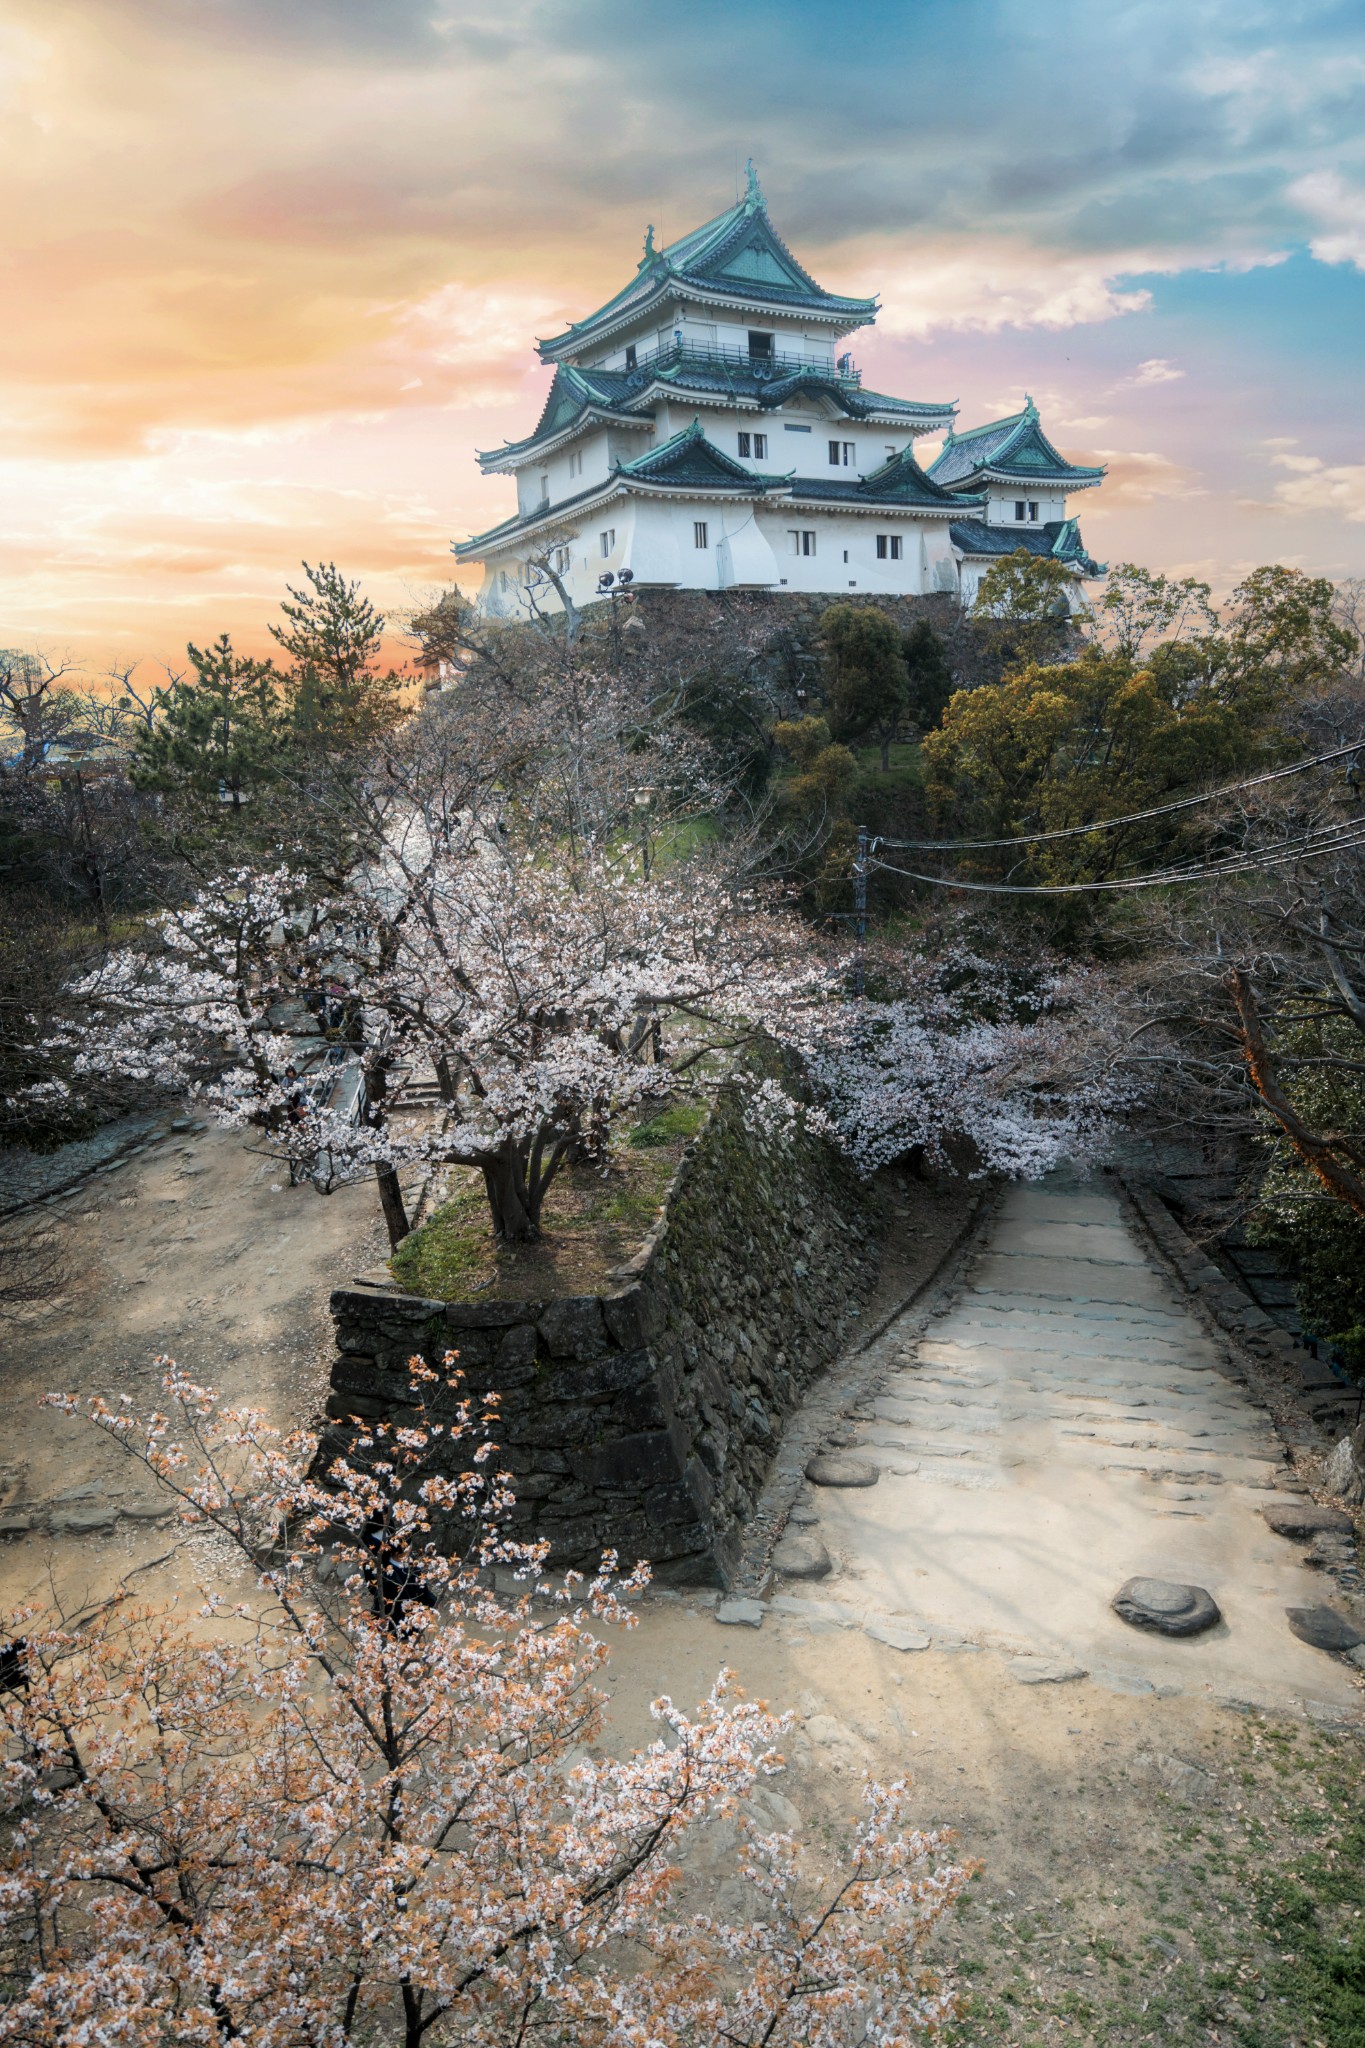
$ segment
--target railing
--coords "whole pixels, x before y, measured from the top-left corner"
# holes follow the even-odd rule
[[[726,371],[738,369],[750,376],[776,379],[801,371],[811,371],[853,388],[861,387],[862,374],[847,357],[834,364],[830,358],[777,349],[770,357],[755,357],[745,347],[704,347],[687,341],[675,342],[638,358],[634,368],[640,371],[689,366]]]

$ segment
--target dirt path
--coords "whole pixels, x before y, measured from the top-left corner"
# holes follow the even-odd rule
[[[1102,1191],[1056,1185],[1007,1195],[990,1244],[922,1333],[912,1310],[873,1344],[859,1364],[888,1383],[840,1432],[885,1468],[873,1489],[807,1492],[838,1570],[819,1586],[790,1585],[766,1604],[761,1629],[716,1625],[716,1596],[649,1595],[610,1666],[614,1744],[653,1738],[648,1703],[664,1691],[690,1706],[729,1662],[746,1689],[794,1715],[776,1818],[826,1850],[857,1807],[861,1773],[911,1777],[923,1821],[951,1825],[982,1870],[938,1954],[959,1964],[968,1996],[964,2044],[1236,2043],[1243,2048],[1358,2048],[1365,2035],[1365,1818],[1360,1811],[1358,1681],[1344,1665],[1293,1642],[1281,1608],[1331,1590],[1259,1518],[1268,1478],[1287,1471],[1263,1419]],[[238,1138],[212,1130],[175,1134],[58,1210],[68,1273],[62,1300],[12,1341],[0,1384],[11,1539],[0,1544],[0,1595],[44,1598],[49,1581],[75,1606],[135,1571],[140,1594],[168,1598],[201,1582],[233,1585],[214,1545],[147,1518],[162,1510],[105,1443],[37,1405],[50,1386],[152,1399],[160,1350],[285,1424],[315,1413],[325,1386],[328,1288],[380,1256],[370,1190],[294,1191]],[[1109,1615],[1108,1596],[1131,1571],[1194,1575],[1220,1599],[1226,1628],[1183,1644],[1145,1639]],[[742,1912],[722,1826],[695,1859],[693,1900]],[[809,1404],[827,1430],[840,1407],[837,1373]],[[1043,1682],[1024,1651],[1090,1675]],[[796,1485],[805,1454],[794,1427],[778,1458]]]
[[[137,1472],[94,1432],[40,1405],[49,1389],[130,1397],[141,1410],[156,1404],[161,1390],[157,1356],[169,1353],[198,1378],[288,1428],[320,1412],[332,1337],[326,1311],[329,1290],[381,1256],[375,1197],[367,1184],[322,1197],[309,1187],[289,1188],[287,1174],[238,1135],[200,1124],[173,1132],[163,1118],[161,1140],[134,1160],[107,1171],[46,1213],[57,1236],[59,1294],[9,1329],[0,1366],[0,1409],[5,1425],[0,1459],[0,1597],[7,1605],[42,1592],[53,1579],[79,1601],[168,1546],[164,1504]]]

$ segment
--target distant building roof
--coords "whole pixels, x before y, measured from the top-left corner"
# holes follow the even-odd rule
[[[920,467],[909,448],[864,478],[790,478],[791,495],[797,500],[811,500],[871,509],[933,511],[949,517],[960,511],[964,503],[981,503],[944,490]]]
[[[976,519],[953,520],[950,526],[950,540],[965,558],[1001,559],[1021,550],[1032,556],[1054,558],[1088,578],[1106,574],[1105,565],[1096,561],[1083,546],[1078,520],[1051,521],[1023,528],[993,525]]]
[[[1075,465],[1062,456],[1041,429],[1039,413],[1031,398],[1027,398],[1024,410],[1015,416],[960,433],[950,430],[942,450],[928,473],[945,488],[975,488],[992,481],[1038,486],[1053,483],[1070,490],[1100,484],[1105,474],[1104,468]]]
[[[658,251],[650,228],[636,276],[624,288],[593,313],[537,345],[545,361],[576,352],[620,324],[643,316],[658,302],[676,297],[682,287],[695,298],[738,299],[746,304],[800,312],[814,318],[833,321],[844,331],[871,321],[878,310],[875,299],[851,298],[825,291],[804,268],[774,230],[751,162],[744,197],[725,212]]]

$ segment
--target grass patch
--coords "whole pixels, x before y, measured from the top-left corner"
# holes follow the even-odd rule
[[[1076,1898],[1041,1898],[1032,1912],[1019,1900],[967,1895],[953,1937],[965,1957],[963,2016],[947,2035],[952,2048],[1040,2048],[1076,2037],[1097,2048],[1365,2048],[1365,1772],[1355,1734],[1330,1737],[1252,1716],[1219,1732],[1199,1761],[1215,1776],[1217,1792],[1196,1823],[1178,1799],[1160,1791],[1148,1795],[1141,1842],[1130,1839],[1134,1817],[1130,1809],[1101,1855],[1082,1865],[1090,1882]]]
[[[565,1168],[552,1186],[543,1211],[541,1241],[517,1248],[498,1244],[492,1234],[481,1175],[474,1169],[453,1169],[433,1215],[406,1238],[389,1263],[394,1277],[408,1290],[434,1300],[540,1300],[562,1295],[595,1293],[610,1288],[609,1273],[631,1256],[651,1227],[685,1145],[705,1121],[705,1105],[681,1101],[631,1129],[606,1172],[583,1166]]]
[[[889,770],[882,770],[880,746],[873,744],[865,744],[852,748],[860,770],[860,780],[873,780],[885,787],[897,784],[919,788],[923,780],[918,740],[893,742],[888,751]]]

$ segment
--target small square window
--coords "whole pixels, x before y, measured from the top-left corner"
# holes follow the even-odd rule
[[[695,521],[694,526],[694,547],[699,550],[705,550],[708,546],[708,524],[704,521]]]
[[[750,330],[748,334],[748,354],[751,361],[758,364],[771,364],[774,357],[774,338],[772,333]]]
[[[614,529],[606,529],[599,532],[600,552],[603,559],[609,557],[614,548],[616,538]]]
[[[1026,517],[1026,506],[1025,501],[1015,501],[1014,513],[1016,521],[1023,522]]]
[[[750,458],[752,450],[752,435],[747,432],[738,432],[738,453],[741,458]]]
[[[828,458],[831,466],[838,466],[840,459],[840,443],[836,440],[829,440],[828,445]]]
[[[898,534],[877,534],[876,539],[876,555],[879,560],[900,560],[902,556],[902,536]]]
[[[1028,508],[1028,517],[1030,522],[1037,522],[1039,518],[1040,506],[1039,501],[1029,501]]]
[[[766,459],[768,451],[767,435],[755,433],[753,437],[753,454],[755,459]]]

